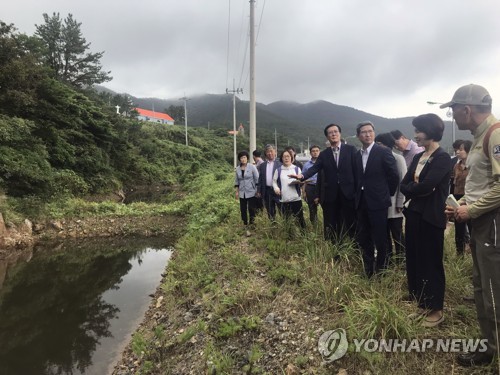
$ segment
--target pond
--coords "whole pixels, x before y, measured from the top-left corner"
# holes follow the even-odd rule
[[[44,248],[36,248],[32,251],[7,260],[0,260],[0,374],[16,375],[43,374],[106,374],[111,372],[122,351],[140,322],[151,301],[151,295],[159,284],[172,251],[169,246],[173,241],[162,239],[128,239],[118,240],[90,240],[70,241]]]

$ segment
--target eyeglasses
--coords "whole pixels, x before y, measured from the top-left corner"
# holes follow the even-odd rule
[[[341,133],[337,130],[332,130],[334,131],[328,131],[327,134],[330,135],[339,134]]]
[[[360,135],[366,135],[374,133],[374,130],[370,130],[372,129],[368,130],[362,131],[361,130]]]

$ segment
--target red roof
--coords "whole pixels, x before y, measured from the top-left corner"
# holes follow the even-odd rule
[[[144,109],[139,108],[135,108],[140,115],[151,118],[163,119],[169,121],[174,121],[172,117],[171,117],[167,114],[159,112],[156,112]]]

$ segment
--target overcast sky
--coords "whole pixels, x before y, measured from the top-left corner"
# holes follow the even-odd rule
[[[267,104],[281,99],[305,103],[321,99],[352,107],[385,117],[411,116],[429,112],[445,117],[446,111],[425,103],[429,101],[443,102],[450,100],[457,87],[474,82],[485,86],[493,97],[494,113],[500,114],[500,21],[500,0],[459,1],[455,0],[422,0],[418,1],[384,0],[257,0],[255,11],[258,36],[256,48],[256,101]],[[0,20],[14,24],[20,32],[32,35],[36,24],[43,23],[42,13],[59,12],[62,18],[70,13],[81,23],[83,35],[91,45],[91,52],[105,51],[102,61],[105,70],[110,70],[113,80],[104,85],[115,91],[141,97],[176,98],[203,93],[220,94],[233,87],[233,77],[237,85],[245,90],[240,99],[249,100],[248,59],[247,45],[249,22],[249,0],[120,0],[18,0],[4,2],[1,7]]]

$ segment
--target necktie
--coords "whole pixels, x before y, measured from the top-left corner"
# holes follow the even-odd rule
[[[332,151],[333,149],[333,154],[337,167],[338,165],[338,157],[339,152],[338,148],[333,148]]]

